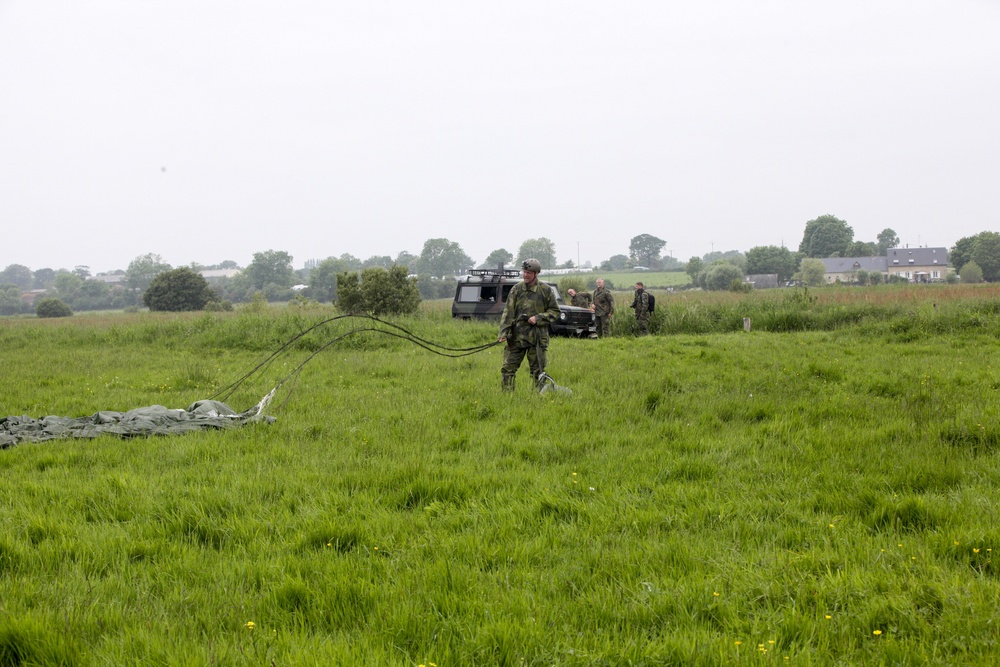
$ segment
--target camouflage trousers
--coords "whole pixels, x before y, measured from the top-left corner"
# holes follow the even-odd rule
[[[547,345],[542,345],[525,347],[508,345],[504,348],[503,357],[503,363],[501,368],[502,382],[502,388],[506,391],[513,391],[515,384],[515,376],[525,356],[527,356],[530,369],[535,386],[539,387],[538,378],[546,368],[547,354]]]
[[[643,316],[636,316],[636,320],[638,327],[638,335],[648,335],[649,333],[648,325],[649,321],[649,315],[647,314]]]
[[[610,336],[610,316],[603,316],[597,315],[595,319],[596,321],[596,328],[598,337]]]

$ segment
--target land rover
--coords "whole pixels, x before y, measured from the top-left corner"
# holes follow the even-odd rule
[[[496,268],[498,269],[478,269],[470,270],[468,275],[458,277],[452,308],[453,317],[463,319],[492,319],[499,320],[504,308],[508,294],[514,285],[521,280],[521,272],[516,270]],[[595,314],[588,309],[576,307],[564,303],[562,296],[556,284],[543,280],[539,280],[554,291],[560,310],[559,320],[550,324],[550,331],[554,334],[582,336],[596,335]]]

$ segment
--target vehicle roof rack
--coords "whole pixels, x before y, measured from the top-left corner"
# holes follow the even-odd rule
[[[517,278],[521,276],[521,272],[515,269],[504,269],[497,267],[499,268],[483,269],[470,269],[468,274],[476,276],[487,277],[497,279],[502,277],[505,278]]]

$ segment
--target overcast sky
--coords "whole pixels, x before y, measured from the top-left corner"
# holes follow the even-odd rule
[[[950,246],[961,237],[1000,228],[1000,0],[760,0],[478,1],[0,0],[0,268],[15,263],[38,269],[88,265],[93,273],[126,268],[133,258],[152,251],[174,266],[232,260],[244,266],[261,250],[289,251],[298,269],[311,257],[418,254],[429,237],[456,240],[477,263],[499,246],[516,254],[523,239],[547,237],[555,243],[558,260],[600,261],[627,251],[631,237],[648,232],[667,241],[666,251],[683,260],[709,252],[781,244],[797,250],[806,221],[830,213],[849,222],[858,240],[871,241],[888,226],[910,245]]]

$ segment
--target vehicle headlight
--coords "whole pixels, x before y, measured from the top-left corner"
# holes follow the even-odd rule
[[[560,320],[566,321],[567,317],[566,313],[561,311],[560,314]]]

